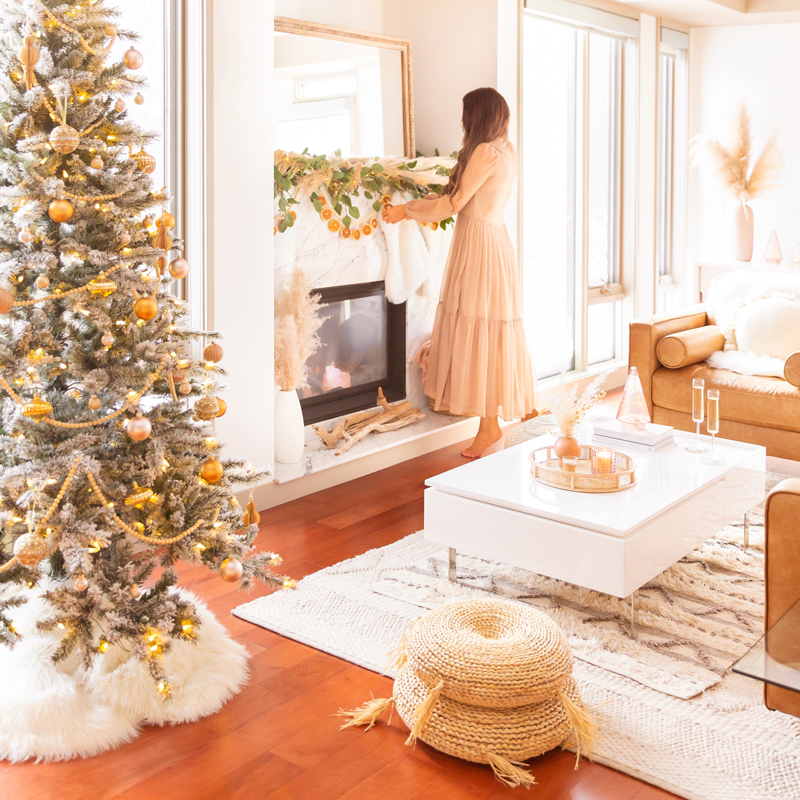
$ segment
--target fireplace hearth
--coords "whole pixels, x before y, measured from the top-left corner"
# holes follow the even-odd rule
[[[305,425],[319,422],[375,406],[377,390],[381,387],[387,400],[392,402],[406,398],[406,304],[393,305],[386,300],[384,281],[379,281],[313,289],[321,298],[320,315],[326,318],[319,330],[321,345],[307,363],[308,373],[307,386],[299,390]]]

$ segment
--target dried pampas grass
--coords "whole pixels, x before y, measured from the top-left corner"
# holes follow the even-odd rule
[[[565,437],[572,438],[576,429],[588,411],[605,397],[605,392],[599,389],[611,373],[605,372],[595,377],[592,381],[578,397],[577,392],[578,384],[574,383],[569,389],[566,385],[566,372],[562,371],[558,387],[546,392],[543,397],[543,407],[540,413],[549,412],[555,419],[561,435]]]
[[[319,316],[320,295],[311,293],[310,283],[303,269],[295,267],[289,279],[276,296],[274,309],[275,315],[274,371],[276,384],[284,391],[294,391],[305,384],[305,366],[308,359],[319,347],[320,341],[317,331],[326,318]]]
[[[775,136],[769,140],[756,160],[752,163],[753,154],[752,119],[746,106],[743,102],[739,108],[730,147],[726,147],[717,140],[701,136],[695,137],[692,146],[692,161],[702,169],[712,174],[735,199],[743,205],[776,187],[783,167],[783,158]]]

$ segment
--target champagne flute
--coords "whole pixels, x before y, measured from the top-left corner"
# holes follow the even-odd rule
[[[707,428],[708,432],[711,436],[711,449],[710,454],[702,459],[704,463],[721,464],[725,463],[725,458],[715,453],[715,437],[719,432],[719,390],[709,390],[707,394],[707,401],[708,405],[707,414]]]
[[[686,445],[685,449],[690,452],[697,453],[703,453],[707,451],[707,447],[701,444],[700,431],[700,426],[704,420],[704,379],[693,379],[692,384],[692,419],[696,426],[696,443],[692,445]]]

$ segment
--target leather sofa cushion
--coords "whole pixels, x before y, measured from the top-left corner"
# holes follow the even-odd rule
[[[784,380],[757,376],[748,376],[721,369],[713,369],[704,362],[677,369],[660,368],[652,376],[652,397],[655,406],[676,411],[691,413],[691,387],[693,378],[704,379],[706,390],[717,389],[720,393],[719,410],[721,419],[748,424],[800,432],[800,389]]]
[[[713,352],[724,350],[725,338],[718,326],[707,325],[702,327],[691,329],[668,335],[659,341],[656,350],[658,360],[665,368],[676,369],[705,361]]]
[[[785,378],[788,382],[796,387],[800,387],[800,351],[798,351],[789,356],[784,365],[784,374]]]

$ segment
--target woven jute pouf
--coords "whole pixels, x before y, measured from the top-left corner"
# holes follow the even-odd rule
[[[392,703],[410,730],[408,745],[418,738],[442,752],[471,761],[490,764],[499,779],[511,787],[536,783],[523,762],[561,744],[574,747],[578,756],[589,753],[598,729],[585,708],[572,675],[572,656],[562,632],[545,614],[522,604],[496,600],[467,600],[447,604],[415,621],[395,653],[398,669],[392,698],[372,700],[354,711],[339,711],[350,720],[343,726],[364,725],[371,727]]]

